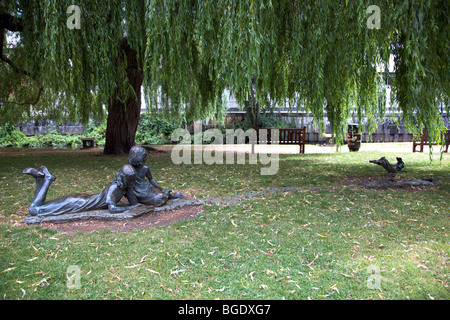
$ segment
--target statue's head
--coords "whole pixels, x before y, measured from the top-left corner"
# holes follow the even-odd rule
[[[147,153],[146,149],[143,148],[139,146],[134,146],[130,149],[129,154],[129,161],[128,159],[129,164],[133,165],[134,166],[138,166],[144,164],[146,160]]]
[[[118,171],[116,175],[116,179],[114,181],[120,189],[125,189],[129,187],[130,185],[134,184],[136,176],[136,172],[132,166],[128,164],[126,164]]]

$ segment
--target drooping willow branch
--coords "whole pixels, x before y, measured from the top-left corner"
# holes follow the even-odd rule
[[[6,63],[17,73],[22,74],[31,78],[32,78],[31,73],[26,70],[20,68],[11,60],[3,53],[4,40],[4,36],[5,30],[3,27],[0,32],[0,60]],[[15,23],[11,20],[9,23],[2,13],[1,18],[2,21],[1,26],[8,27],[8,30],[13,31],[20,31],[24,29],[19,23]],[[36,105],[39,101],[41,96],[44,89],[40,86],[37,98],[33,101],[20,102],[8,101],[8,103],[19,105]],[[6,20],[9,24],[4,25]]]
[[[0,60],[1,60],[9,65],[16,73],[20,73],[25,75],[31,77],[31,75],[28,71],[21,69],[18,67],[17,67],[15,63],[6,56],[3,52],[4,41],[4,37],[5,29],[2,28],[0,34]]]
[[[41,87],[39,89],[38,95],[35,101],[18,102],[12,101],[11,101],[6,102],[10,104],[21,105],[36,105],[39,101],[43,91],[45,90]],[[0,101],[0,102],[5,103],[1,101]]]

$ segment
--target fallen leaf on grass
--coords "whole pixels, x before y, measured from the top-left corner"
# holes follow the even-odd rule
[[[146,271],[157,274],[159,275],[160,273],[154,270],[150,269],[145,269]]]
[[[40,286],[45,283],[47,285],[49,285],[47,281],[47,279],[50,279],[48,278],[43,278],[42,280],[28,286],[31,287],[35,287]]]
[[[16,267],[10,267],[12,268],[8,268],[2,271],[1,273],[8,272],[12,270],[16,269]]]
[[[272,253],[268,253],[263,251],[256,246],[253,242],[250,242],[250,244],[251,244],[260,252],[264,254],[269,256],[273,256],[273,255]]]
[[[169,291],[169,292],[173,293],[173,290],[170,288],[166,288],[165,286],[161,285],[159,286],[165,290],[165,291]]]
[[[336,288],[336,284],[335,284],[331,286],[330,285],[330,289],[336,291],[338,294],[339,292],[339,291],[337,287]]]
[[[312,265],[318,257],[318,255],[315,255],[314,259],[309,263],[307,265],[308,267]]]
[[[342,273],[339,273],[345,277],[352,277],[353,279],[354,275],[350,275]]]
[[[187,270],[183,269],[179,269],[181,270],[170,271],[170,275],[175,274],[182,273],[180,272],[184,272]]]

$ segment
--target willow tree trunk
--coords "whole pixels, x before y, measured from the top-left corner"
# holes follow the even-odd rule
[[[119,97],[119,90],[117,90],[108,107],[108,113],[106,135],[104,154],[121,154],[128,153],[130,149],[135,143],[135,137],[140,117],[141,105],[141,87],[143,79],[142,68],[142,63],[138,59],[136,51],[130,48],[125,38],[120,44],[121,54],[120,58],[125,62],[118,65],[126,65],[128,82],[134,90],[135,95],[131,94],[123,102]]]

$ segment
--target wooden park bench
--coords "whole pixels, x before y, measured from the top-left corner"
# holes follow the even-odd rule
[[[305,154],[305,144],[306,128],[299,129],[295,128],[278,128],[280,129],[275,128],[271,129],[257,128],[256,131],[256,144],[269,144],[292,145],[299,145],[299,153]],[[272,135],[271,130],[278,130],[278,141],[272,141]],[[260,134],[260,130],[266,130],[268,134]]]
[[[325,144],[328,145],[329,145],[332,138],[332,134],[325,134],[323,135],[325,139]]]
[[[95,141],[96,137],[80,137],[78,138],[82,141],[83,147],[82,147],[83,149],[92,148],[95,146]]]
[[[429,139],[428,135],[424,129],[420,139],[419,141],[413,140],[413,152],[416,152],[416,147],[419,146],[419,152],[423,152],[423,147],[426,145],[430,146],[437,143],[430,142]],[[445,140],[444,144],[445,148],[445,152],[448,152],[448,150],[450,142],[450,129],[443,132],[441,134],[441,139],[444,134],[445,134],[444,138]]]

